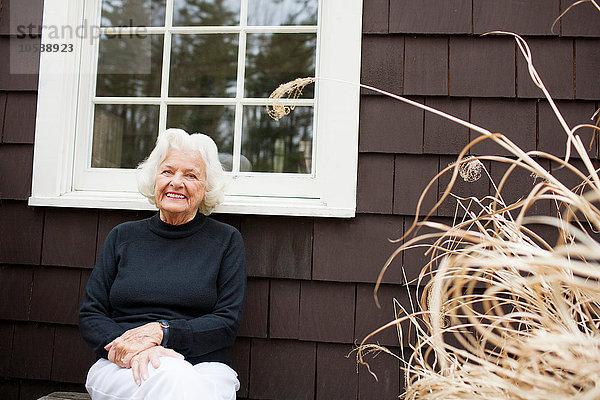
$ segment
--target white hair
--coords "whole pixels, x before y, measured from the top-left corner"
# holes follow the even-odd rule
[[[208,136],[200,133],[190,134],[181,129],[170,128],[161,133],[158,137],[155,147],[147,158],[138,165],[138,191],[147,198],[150,203],[156,205],[154,187],[159,165],[164,161],[170,149],[183,150],[190,150],[199,152],[206,167],[206,190],[204,198],[199,206],[199,211],[205,215],[209,215],[217,205],[223,201],[225,187],[227,180],[219,159],[217,147],[214,141]]]

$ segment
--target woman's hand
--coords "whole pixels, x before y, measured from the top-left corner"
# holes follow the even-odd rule
[[[131,360],[134,356],[142,351],[152,347],[157,346],[161,343],[163,335],[162,328],[158,322],[152,322],[127,331],[104,347],[108,352],[108,360],[123,368],[130,368],[131,364]]]
[[[155,346],[142,351],[135,355],[131,360],[131,367],[134,379],[137,385],[141,385],[142,380],[147,380],[149,376],[148,373],[148,364],[150,361],[155,369],[160,366],[159,358],[164,356],[173,358],[184,359],[184,356],[171,349],[167,349],[161,346]]]

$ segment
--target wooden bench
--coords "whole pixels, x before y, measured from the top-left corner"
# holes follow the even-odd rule
[[[38,399],[39,400],[91,400],[90,394],[86,393],[64,392],[54,392]]]

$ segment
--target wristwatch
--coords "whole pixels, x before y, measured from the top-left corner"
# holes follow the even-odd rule
[[[160,325],[162,329],[163,333],[162,341],[161,342],[161,346],[166,347],[169,337],[169,330],[170,326],[168,321],[167,321],[163,319],[157,321]]]

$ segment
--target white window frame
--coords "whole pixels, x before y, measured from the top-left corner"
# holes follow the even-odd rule
[[[360,90],[356,84],[360,79],[360,61],[362,0],[321,0],[319,40],[317,60],[318,76],[337,80],[319,79],[315,94],[315,132],[313,174],[246,174],[234,172],[224,202],[214,212],[252,214],[334,217],[351,217],[355,216],[358,145],[358,123]],[[82,125],[77,116],[83,105],[79,100],[81,79],[90,79],[82,76],[82,56],[85,52],[84,42],[90,38],[60,38],[59,44],[72,43],[75,51],[68,53],[41,52],[34,152],[32,193],[28,204],[35,206],[49,206],[149,210],[156,209],[135,190],[133,170],[114,171],[115,180],[125,182],[126,191],[116,184],[116,191],[96,190],[88,185],[84,190],[76,189],[76,160],[87,145],[77,140]],[[44,4],[43,22],[45,26],[65,26],[78,27],[85,24],[85,3],[94,3],[99,0],[46,0]],[[58,40],[45,36],[43,29],[42,44],[55,44]],[[355,82],[346,84],[338,81]]]

